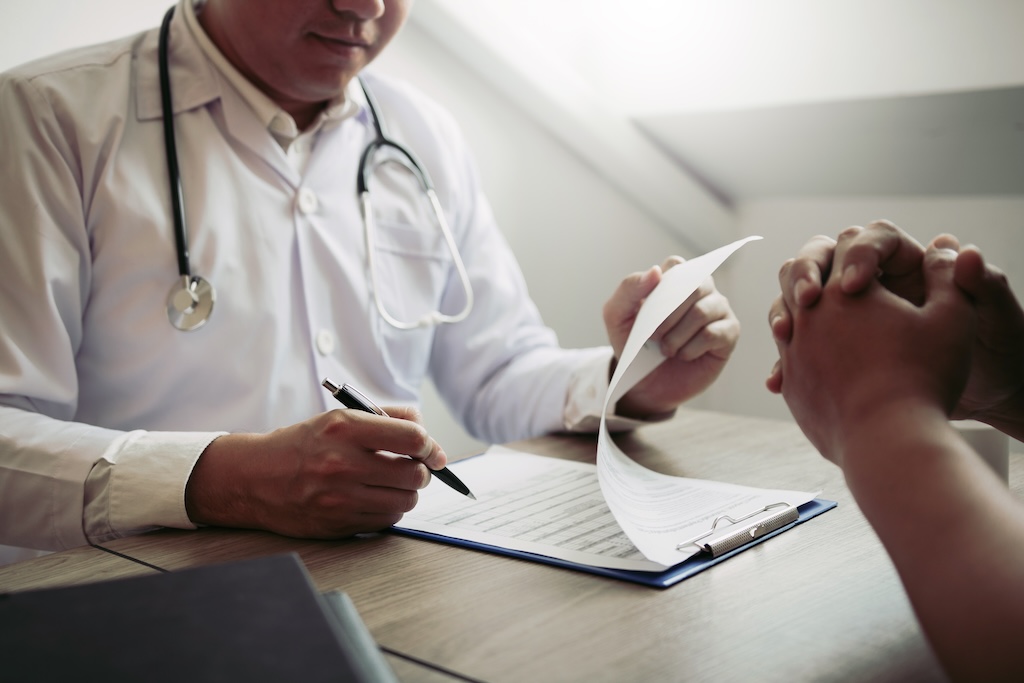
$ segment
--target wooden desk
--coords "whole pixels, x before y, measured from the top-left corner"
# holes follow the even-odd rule
[[[76,548],[0,567],[0,593],[32,589],[54,588],[151,573],[158,573],[156,569],[149,568],[137,562],[88,546]]]
[[[0,593],[34,589],[53,588],[123,578],[145,574],[159,574],[160,569],[148,567],[135,560],[88,546],[77,548],[6,566],[0,568]],[[384,654],[399,680],[420,683],[456,683],[459,679],[405,657],[385,651]],[[3,680],[3,661],[0,659],[0,681]]]
[[[385,649],[482,681],[664,681],[675,680],[768,681],[930,681],[946,679],[921,634],[890,561],[849,494],[839,470],[819,456],[792,423],[685,410],[672,422],[645,428],[618,441],[625,451],[649,467],[674,474],[758,486],[815,491],[840,503],[837,508],[668,589],[654,589],[559,568],[390,534],[381,534],[334,542],[293,540],[260,532],[207,529],[191,532],[167,530],[108,543],[109,549],[169,570],[290,551],[300,554],[320,590],[339,589],[349,593],[374,636]],[[596,444],[591,437],[558,436],[513,444],[522,450],[575,459],[592,459]],[[409,666],[398,673],[405,681],[438,680],[436,672]],[[0,571],[0,590],[8,589],[16,569],[33,561]],[[1024,484],[1014,455],[1010,484],[1019,492]]]

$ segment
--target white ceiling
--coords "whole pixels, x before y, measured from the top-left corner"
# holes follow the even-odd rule
[[[622,173],[639,146],[668,160],[678,172],[697,178],[723,206],[761,197],[824,195],[1024,194],[1024,1],[1015,0],[713,0],[419,0],[412,17],[514,98],[546,102],[543,124],[610,174]],[[633,182],[639,185],[664,185],[663,167],[652,163],[652,171]],[[592,131],[583,141],[579,129]]]

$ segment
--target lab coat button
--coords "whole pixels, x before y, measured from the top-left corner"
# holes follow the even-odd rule
[[[316,345],[319,352],[323,355],[328,355],[332,353],[335,347],[335,337],[331,331],[325,329],[318,331],[316,338]]]
[[[309,188],[304,187],[299,190],[298,197],[298,209],[304,214],[310,214],[316,212],[318,208],[318,199],[315,193]]]

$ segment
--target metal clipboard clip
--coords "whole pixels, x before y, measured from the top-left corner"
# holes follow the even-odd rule
[[[715,518],[709,531],[676,546],[676,550],[681,550],[694,544],[701,550],[717,557],[766,535],[798,520],[799,512],[796,507],[787,503],[781,502],[768,505],[747,515],[735,519],[728,515],[722,515]],[[718,526],[725,521],[731,525],[719,532]]]

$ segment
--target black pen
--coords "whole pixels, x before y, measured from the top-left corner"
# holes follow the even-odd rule
[[[346,383],[339,387],[326,377],[321,383],[335,398],[347,407],[383,416],[389,415],[352,386]],[[430,470],[431,474],[435,476],[456,491],[476,501],[476,498],[464,483],[446,467],[439,470]]]

